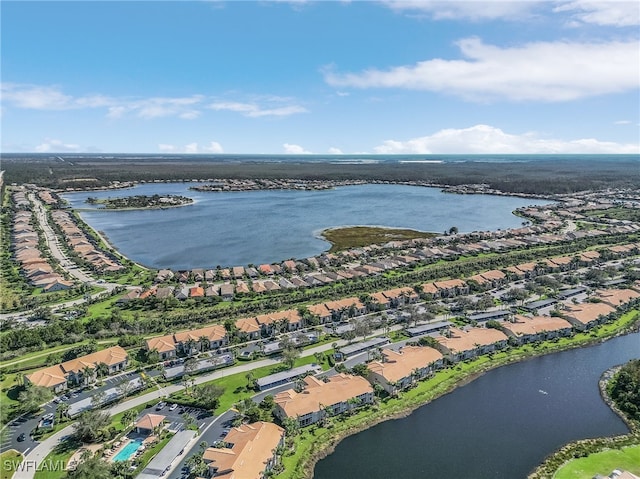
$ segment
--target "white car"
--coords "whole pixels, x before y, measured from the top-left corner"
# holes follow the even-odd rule
[[[171,405],[169,409],[169,411],[171,411],[175,410],[178,406],[179,405],[175,403]]]

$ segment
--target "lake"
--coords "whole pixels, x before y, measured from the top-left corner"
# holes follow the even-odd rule
[[[179,269],[205,268],[278,262],[291,258],[303,258],[320,254],[330,248],[330,243],[318,237],[321,231],[332,227],[356,225],[369,225],[406,228],[440,233],[455,225],[460,232],[483,231],[520,227],[522,220],[511,213],[517,208],[533,204],[547,204],[544,200],[488,195],[460,195],[443,193],[437,188],[397,185],[372,184],[340,187],[323,191],[276,190],[214,193],[188,190],[197,183],[164,183],[160,184],[142,184],[130,189],[71,193],[62,195],[75,208],[91,208],[81,212],[82,219],[97,230],[104,232],[112,244],[127,257],[148,267]],[[155,194],[173,194],[194,198],[194,204],[178,208],[128,211],[100,211],[85,202],[88,197],[104,198]]]
[[[458,479],[524,479],[549,454],[565,443],[580,439],[628,433],[627,426],[606,406],[599,393],[598,382],[602,373],[609,368],[640,356],[640,332],[612,339],[597,345],[543,356],[490,371],[474,381],[418,409],[406,418],[385,422],[343,440],[333,453],[316,464],[314,479],[370,479],[450,477]]]

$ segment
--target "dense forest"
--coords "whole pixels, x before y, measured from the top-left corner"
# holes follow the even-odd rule
[[[624,365],[616,375],[611,384],[610,395],[616,404],[618,408],[634,420],[640,422],[640,359],[634,359]]]
[[[451,185],[487,183],[492,188],[511,193],[552,194],[616,187],[640,187],[640,170],[637,158],[626,156],[620,158],[568,157],[543,157],[530,161],[487,163],[470,161],[435,163],[399,163],[357,164],[299,160],[292,159],[284,162],[254,161],[243,159],[222,161],[204,156],[190,156],[171,158],[114,158],[106,159],[93,156],[71,155],[65,157],[2,155],[2,165],[7,183],[31,183],[54,188],[85,188],[105,186],[114,181],[192,180],[196,179],[229,178],[234,179],[263,178],[270,179],[283,178],[348,180],[417,181]]]

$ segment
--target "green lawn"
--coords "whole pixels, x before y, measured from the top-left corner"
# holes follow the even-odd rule
[[[220,398],[219,405],[215,412],[216,415],[220,414],[229,409],[236,403],[246,398],[249,398],[257,393],[253,390],[247,390],[247,382],[246,373],[239,373],[213,380],[203,384],[208,384],[212,383],[224,388],[224,393]],[[256,379],[267,376],[275,372],[282,370],[280,365],[272,365],[252,370],[253,377]],[[170,401],[172,397],[178,402],[189,402],[191,399],[184,390],[169,396]],[[313,355],[296,360],[295,367],[313,363],[316,361]],[[323,369],[327,369],[327,362],[322,364]]]
[[[11,450],[0,453],[0,479],[11,479],[16,471],[17,467],[23,458],[22,454],[15,450]]]
[[[590,479],[597,474],[607,477],[614,469],[626,470],[637,475],[640,474],[640,445],[637,445],[624,448],[620,450],[609,450],[595,453],[583,458],[575,459],[566,464],[559,469],[553,477],[556,479],[572,479],[581,478]]]
[[[74,452],[82,446],[82,444],[73,439],[67,439],[56,446],[50,454],[46,456],[39,469],[34,475],[34,479],[59,479],[64,478],[66,474],[65,467]]]

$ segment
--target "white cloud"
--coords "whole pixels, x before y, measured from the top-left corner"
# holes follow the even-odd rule
[[[308,112],[304,107],[297,105],[274,106],[270,107],[261,106],[256,103],[230,102],[215,102],[208,106],[213,110],[218,111],[229,111],[241,113],[246,116],[255,118],[269,116],[282,117],[300,113]]]
[[[613,26],[620,27],[640,25],[640,5],[637,0],[632,1],[616,0],[575,0],[567,2],[560,2],[560,5],[554,8],[554,12],[572,12],[571,18],[574,26],[586,23],[604,26]]]
[[[599,153],[620,154],[633,154],[640,153],[640,144],[622,144],[610,142],[605,142],[593,139],[564,140],[541,138],[536,133],[527,133],[519,135],[507,133],[498,128],[487,125],[477,125],[462,129],[443,129],[431,135],[402,141],[398,140],[387,140],[381,145],[374,148],[375,153],[382,154],[581,154],[595,154]]]
[[[211,141],[209,145],[210,146],[207,146],[203,147],[203,151],[209,153],[220,154],[224,153],[224,150],[220,143],[213,141]]]
[[[529,17],[533,8],[543,2],[528,0],[511,1],[497,0],[490,1],[484,0],[383,0],[383,4],[397,12],[405,12],[412,15],[422,15],[438,20],[461,19],[467,19],[476,21],[483,20],[506,19],[523,19]]]
[[[12,104],[20,108],[29,109],[56,110],[73,108],[73,97],[63,94],[57,87],[32,85],[22,85],[10,83],[4,83],[1,85],[2,101]]]
[[[330,147],[328,151],[329,154],[336,155],[342,155],[343,153],[339,148],[331,147]]]
[[[163,97],[151,98],[136,102],[132,102],[129,106],[129,109],[136,111],[138,116],[144,118],[155,118],[171,116],[177,116],[184,118],[191,119],[197,117],[200,113],[190,107],[202,102],[203,98],[201,95],[195,95],[188,97],[167,98]]]
[[[193,142],[180,147],[170,144],[158,144],[158,151],[166,153],[177,153],[192,154],[207,153],[218,154],[225,153],[220,143],[212,141],[206,146],[200,147],[197,142]]]
[[[519,101],[566,101],[586,97],[631,90],[640,87],[640,60],[637,41],[601,43],[545,42],[530,43],[522,46],[505,48],[484,44],[479,38],[467,38],[456,42],[464,59],[455,60],[435,59],[423,61],[413,65],[393,67],[387,70],[370,69],[360,73],[336,73],[331,69],[325,69],[325,81],[332,86],[362,88],[398,88],[439,92],[454,94],[476,101],[484,102],[503,98]]]
[[[301,146],[294,144],[285,143],[283,146],[285,154],[311,154],[311,152],[306,150]]]
[[[80,145],[76,144],[71,144],[65,143],[60,140],[56,139],[45,139],[41,144],[35,147],[35,152],[45,153],[52,152],[56,153],[71,152],[77,152],[81,151]]]
[[[615,125],[624,125],[631,124],[631,121],[627,120],[619,120],[614,122]]]

